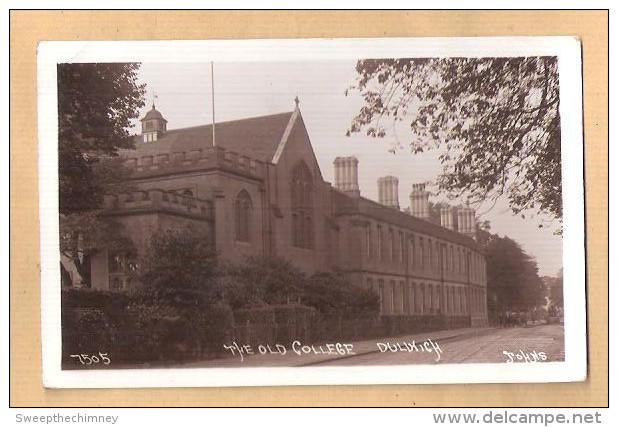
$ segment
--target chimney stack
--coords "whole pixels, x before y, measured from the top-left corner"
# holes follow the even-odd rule
[[[398,178],[391,176],[386,176],[378,179],[378,187],[379,203],[392,208],[399,210],[400,208],[398,197]]]
[[[469,236],[474,238],[476,234],[476,228],[475,211],[468,206],[458,208],[458,232]]]
[[[411,215],[416,217],[425,219],[429,219],[430,215],[429,206],[429,193],[426,189],[426,183],[418,183],[412,185],[412,191],[410,194],[410,211]]]
[[[360,193],[358,185],[358,161],[355,157],[352,156],[348,157],[338,157],[334,160],[335,174],[335,187],[340,190],[352,196],[359,197]]]
[[[441,226],[448,229],[452,230],[454,229],[453,216],[453,211],[451,206],[445,205],[447,206],[442,206],[440,210],[441,218]]]

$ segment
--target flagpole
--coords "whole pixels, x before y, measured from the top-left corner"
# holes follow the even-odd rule
[[[213,147],[217,146],[216,145],[215,132],[215,109],[214,88],[214,63],[215,62],[211,61],[211,90],[212,112],[212,139]]]

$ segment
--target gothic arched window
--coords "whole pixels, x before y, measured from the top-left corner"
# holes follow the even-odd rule
[[[243,189],[237,196],[234,204],[235,212],[235,222],[236,240],[242,242],[249,242],[250,240],[251,221],[252,203],[249,194]]]
[[[290,184],[291,190],[291,207],[292,229],[292,242],[295,247],[310,249],[313,248],[313,182],[311,173],[305,162],[301,162],[292,170],[292,179]]]

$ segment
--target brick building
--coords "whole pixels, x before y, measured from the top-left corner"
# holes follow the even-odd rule
[[[410,195],[410,207],[404,211],[399,206],[397,177],[386,176],[378,180],[379,202],[361,197],[358,185],[358,160],[353,157],[334,158],[335,185],[324,181],[298,106],[292,112],[215,124],[214,140],[212,125],[167,130],[167,120],[153,107],[142,120],[142,133],[136,137],[136,149],[121,152],[132,172],[131,181],[137,191],[127,194],[105,196],[103,214],[124,224],[139,250],[147,245],[149,237],[155,229],[179,227],[189,223],[211,243],[221,258],[240,262],[248,255],[283,257],[308,273],[335,268],[347,272],[355,285],[373,288],[380,295],[382,315],[420,315],[441,313],[447,316],[469,316],[471,325],[481,325],[487,322],[485,262],[482,252],[475,241],[476,223],[473,209],[432,205],[424,184],[415,184]],[[119,290],[132,286],[122,255],[101,251],[92,260],[92,288]]]

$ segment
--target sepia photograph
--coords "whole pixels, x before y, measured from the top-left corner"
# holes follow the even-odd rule
[[[45,386],[60,387],[494,382],[583,381],[586,376],[586,339],[580,43],[575,38],[552,38],[233,41],[223,42],[59,42],[42,44],[39,54],[39,123],[41,191],[43,357]]]

